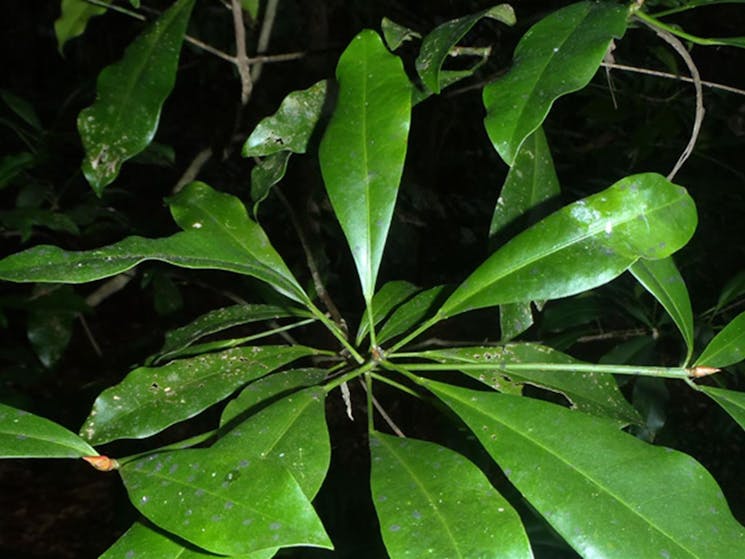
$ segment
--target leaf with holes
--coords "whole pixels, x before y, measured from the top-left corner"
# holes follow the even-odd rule
[[[174,86],[181,45],[195,0],[178,0],[146,31],[130,44],[121,60],[103,70],[98,77],[96,102],[78,115],[78,128],[86,154],[82,167],[84,175],[97,195],[101,196],[105,187],[116,179],[124,162],[144,150],[152,140],[157,129],[162,105]]]
[[[617,429],[612,422],[530,398],[480,392],[428,381],[423,382],[464,421],[523,496],[581,556],[626,559],[630,557],[662,557],[735,559],[745,556],[745,530],[733,517],[719,488],[707,470],[691,457],[671,449],[655,447]],[[644,476],[628,474],[629,472],[644,472]],[[695,518],[695,529],[691,529],[690,520]]]

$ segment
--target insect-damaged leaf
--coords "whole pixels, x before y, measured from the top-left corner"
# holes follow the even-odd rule
[[[82,167],[86,178],[96,194],[100,196],[106,186],[115,180],[123,163],[145,149],[152,140],[156,132],[163,103],[173,88],[181,46],[186,28],[195,0],[179,0],[147,30],[128,46],[122,59],[106,68],[100,73],[97,84],[97,98],[93,105],[81,111],[78,117],[78,128],[86,154]]]
[[[121,383],[102,392],[96,400],[89,416],[81,429],[81,434],[88,440],[98,444],[122,438],[143,438],[154,434],[177,422],[190,418],[228,396],[239,387],[301,357],[316,353],[313,349],[297,345],[293,346],[260,346],[236,348],[212,354],[174,361],[162,367],[141,367],[131,371]]]

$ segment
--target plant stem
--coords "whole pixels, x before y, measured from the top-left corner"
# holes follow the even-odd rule
[[[370,376],[376,380],[389,385],[401,391],[419,399],[421,399],[421,395],[400,383],[374,372],[370,372]],[[385,362],[381,364],[386,368],[388,368],[389,362]],[[396,372],[401,372],[393,368],[391,368]]]
[[[374,430],[374,409],[373,400],[372,381],[371,377],[369,373],[364,373],[364,384],[366,395],[366,401],[368,433],[372,433]]]
[[[438,322],[443,318],[439,315],[435,315],[435,316],[424,322],[420,326],[407,336],[389,348],[388,352],[394,352],[398,349],[404,346],[424,332]]]
[[[650,25],[666,31],[671,34],[696,44],[704,46],[720,46],[727,43],[729,38],[718,38],[709,39],[690,34],[660,21],[654,17],[640,10],[633,13],[636,17]]]
[[[339,341],[355,360],[360,365],[364,363],[364,359],[350,343],[344,334],[336,324],[331,320],[310,301],[309,300],[304,302],[308,308],[327,328]]]
[[[374,369],[378,365],[374,362],[370,361],[334,379],[324,386],[324,390],[327,394],[334,389],[346,382]]]

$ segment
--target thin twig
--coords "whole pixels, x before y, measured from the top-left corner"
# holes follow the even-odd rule
[[[86,297],[85,301],[88,306],[93,308],[97,306],[107,298],[122,290],[135,276],[134,272],[128,271],[119,274],[110,279],[93,292]]]
[[[103,353],[89,326],[85,317],[81,312],[77,315],[83,327],[83,329],[94,351],[98,357],[102,357]]]
[[[373,394],[371,398],[374,407],[378,412],[392,431],[398,436],[402,438],[406,437],[402,430],[395,423],[382,406],[375,397]],[[367,387],[365,383],[360,378],[360,382],[364,389],[367,393]]]
[[[213,153],[212,149],[208,147],[199,151],[194,158],[175,185],[172,190],[172,194],[175,194],[181,191],[183,187],[195,180],[202,168],[209,160],[212,157]]]
[[[278,187],[275,186],[274,190],[280,201],[286,209],[297,234],[306,257],[306,261],[313,281],[316,292],[330,314],[333,321],[347,334],[348,331],[346,323],[338,309],[328,293],[322,280],[309,242],[304,229],[294,210],[287,199]]]
[[[243,14],[240,0],[232,0],[232,10],[235,36],[236,50],[235,62],[241,79],[241,105],[244,106],[248,103],[253,87],[253,83],[250,66],[248,60],[246,49],[246,45],[245,28],[243,20]]]
[[[698,137],[705,112],[703,104],[703,96],[701,78],[698,70],[692,58],[681,41],[671,33],[648,22],[643,19],[638,19],[644,24],[654,30],[659,37],[666,42],[679,54],[686,64],[692,77],[696,93],[696,105],[694,121],[691,134],[689,141],[674,167],[672,171],[667,175],[668,180],[672,180],[693,151]]]
[[[146,21],[147,18],[141,14],[116,5],[109,2],[98,0],[84,0],[89,4],[107,9],[124,14],[141,21]]]
[[[266,5],[261,28],[257,44],[256,53],[261,54],[265,53],[268,47],[275,20],[278,4],[278,0],[268,0]],[[263,64],[259,61],[251,70],[251,77],[254,81],[258,81],[262,72]]]
[[[190,43],[205,51],[218,57],[232,64],[237,64],[237,60],[236,57],[222,51],[196,38],[189,35],[185,35],[185,40]]]

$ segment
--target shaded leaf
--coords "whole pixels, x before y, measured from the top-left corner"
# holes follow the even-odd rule
[[[440,25],[424,37],[416,63],[416,69],[426,87],[434,93],[439,93],[444,85],[440,78],[440,74],[443,63],[457,43],[477,22],[484,18],[494,19],[510,26],[516,22],[514,11],[509,4],[500,4],[477,13],[449,21]],[[460,71],[459,79],[471,74],[474,68],[469,71]]]
[[[366,29],[355,37],[340,58],[336,72],[340,88],[338,102],[320,145],[319,156],[324,181],[329,198],[349,244],[357,269],[365,301],[369,304],[374,293],[376,278],[389,229],[405,158],[411,111],[411,86],[400,59],[390,53],[375,32]]]
[[[54,23],[54,28],[58,46],[59,53],[63,55],[63,50],[66,43],[70,40],[83,34],[90,19],[96,16],[103,14],[108,10],[104,7],[92,4],[83,0],[61,0],[61,15]]]
[[[693,315],[689,295],[685,283],[672,258],[669,257],[657,260],[640,259],[631,266],[629,270],[634,276],[657,300],[666,310],[678,328],[684,340],[687,349],[685,363],[689,361],[693,352],[693,338],[694,334]]]
[[[36,111],[31,103],[25,99],[16,95],[5,89],[0,89],[0,97],[8,107],[12,111],[36,131],[42,131],[43,127]]]
[[[152,140],[156,132],[163,103],[170,93],[174,85],[181,45],[186,28],[195,0],[178,0],[146,31],[128,46],[122,59],[118,62],[105,68],[99,75],[97,83],[97,99],[93,105],[81,111],[78,117],[78,128],[86,153],[82,168],[86,178],[96,194],[101,196],[105,187],[116,179],[123,163],[142,151]]]
[[[0,403],[0,457],[7,458],[80,458],[86,456],[95,456],[99,453],[76,434],[61,426],[47,419]]]
[[[21,152],[19,153],[6,155],[0,158],[0,190],[11,184],[13,180],[26,170],[33,167],[35,163],[35,159],[34,155],[28,152]]]
[[[419,293],[397,308],[383,325],[378,334],[377,342],[381,344],[397,336],[406,332],[434,313],[434,311],[451,289],[449,285],[441,285],[426,290]]]
[[[612,40],[623,36],[627,23],[627,7],[611,2],[578,2],[565,7],[542,19],[525,33],[515,49],[513,65],[507,74],[483,88],[483,99],[486,110],[485,126],[492,144],[505,162],[511,166],[523,142],[544,120],[552,104],[558,97],[583,88],[596,72]]]
[[[414,39],[421,38],[420,34],[413,30],[395,22],[386,17],[383,17],[381,23],[381,28],[385,42],[390,50],[394,51],[400,47],[403,43]]]
[[[295,153],[305,153],[309,141],[321,116],[327,93],[328,84],[327,80],[322,80],[307,89],[292,92],[285,97],[276,113],[263,119],[256,127],[245,142],[241,151],[244,157],[261,156],[267,156],[284,151]]]
[[[420,289],[415,285],[405,281],[390,281],[383,285],[375,295],[372,300],[371,306],[373,314],[373,324],[377,325],[397,306],[409,298]],[[360,321],[355,343],[358,346],[369,332],[370,323],[369,316],[369,310],[366,308]]]
[[[312,506],[291,474],[285,469],[260,459],[245,457],[244,447],[225,447],[219,451],[211,448],[170,451],[135,460],[124,465],[120,472],[131,501],[140,512],[157,525],[206,550],[223,555],[239,555],[284,546],[303,545],[331,548],[331,544]]]
[[[529,542],[519,517],[514,509],[491,485],[486,477],[473,463],[454,451],[432,443],[374,432],[370,434],[371,465],[371,488],[384,542],[391,559],[410,557],[473,557],[532,558]]]
[[[242,458],[258,458],[271,464],[278,469],[288,469],[306,496],[311,499],[318,493],[329,468],[331,451],[328,430],[325,420],[325,393],[322,387],[311,387],[279,399],[243,421],[220,438],[212,447],[216,452],[227,448],[240,449]],[[230,413],[242,411],[234,408],[221,418],[223,425]]]
[[[260,161],[251,171],[251,197],[254,203],[253,210],[255,216],[258,211],[258,207],[268,196],[273,186],[281,181],[285,174],[290,156],[290,151],[282,151],[273,154]]]
[[[260,346],[236,348],[217,353],[174,361],[162,367],[140,367],[130,372],[122,382],[103,391],[95,401],[91,412],[81,429],[81,434],[96,445],[122,438],[143,438],[154,434],[177,422],[190,418],[228,396],[239,387],[301,357],[314,354],[316,350],[297,345],[293,346]]]
[[[714,311],[717,312],[737,299],[745,294],[745,269],[729,279],[721,291]]]
[[[734,559],[745,555],[745,531],[732,516],[722,493],[709,473],[691,457],[671,449],[654,447],[616,429],[611,422],[544,402],[527,398],[479,392],[427,381],[427,386],[462,418],[519,491],[581,556],[626,559],[630,557],[723,558]],[[643,476],[625,474],[629,472],[644,472]],[[695,531],[688,523],[695,517]]]
[[[34,228],[43,227],[52,231],[67,233],[74,235],[79,235],[80,231],[76,223],[66,213],[60,213],[45,209],[33,207],[18,207],[7,211],[0,211],[0,221],[7,229],[19,231],[21,235],[21,241],[26,242],[34,232]]]
[[[524,332],[533,325],[533,317],[531,303],[516,303],[500,305],[500,333],[502,341],[509,341]]]
[[[715,401],[739,424],[741,428],[745,429],[745,393],[741,392],[706,386],[700,386],[700,389]]]
[[[709,343],[693,365],[695,366],[704,366],[721,368],[730,366],[745,359],[745,312],[742,312],[721,330]]]
[[[607,283],[619,275],[639,258],[656,259],[668,256],[683,246],[692,236],[697,220],[695,205],[685,189],[669,182],[660,175],[650,173],[627,177],[601,192],[564,207],[522,233],[496,251],[461,284],[438,312],[440,319],[467,311],[500,304],[565,297]]]
[[[641,419],[636,411],[628,402],[620,391],[614,378],[607,374],[584,372],[557,372],[542,369],[542,364],[563,364],[582,363],[572,357],[546,346],[532,343],[512,343],[490,347],[483,346],[452,348],[425,351],[417,353],[421,357],[443,363],[452,364],[454,370],[458,370],[501,392],[505,376],[513,382],[527,383],[561,393],[579,410],[615,420],[623,424],[639,423]],[[458,364],[486,364],[491,367],[482,370],[474,370],[458,369]],[[518,370],[509,367],[517,364],[525,366],[530,365],[529,370],[522,367]]]

